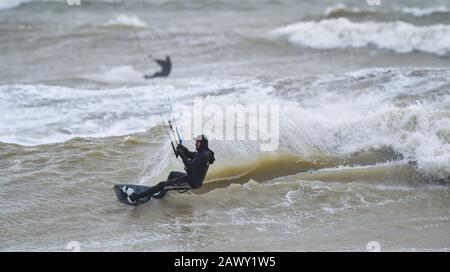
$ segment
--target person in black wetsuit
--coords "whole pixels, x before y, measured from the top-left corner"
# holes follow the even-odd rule
[[[166,56],[166,60],[154,59],[161,67],[161,71],[159,72],[157,72],[152,75],[144,75],[145,80],[146,79],[149,79],[157,77],[166,77],[170,74],[172,66],[171,60],[169,56]]]
[[[185,166],[186,173],[172,171],[169,175],[167,181],[160,182],[160,183],[139,194],[134,193],[134,190],[130,187],[124,186],[123,190],[128,196],[128,201],[133,203],[138,199],[149,196],[156,198],[162,198],[167,192],[164,188],[167,186],[178,186],[190,189],[200,188],[206,175],[210,165],[215,161],[214,152],[209,149],[207,136],[203,135],[200,135],[194,138],[195,142],[196,152],[191,152],[181,144],[178,145],[176,150],[177,154],[181,157]]]

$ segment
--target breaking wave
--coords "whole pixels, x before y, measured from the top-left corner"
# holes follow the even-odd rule
[[[416,26],[409,23],[399,21],[388,23],[367,22],[359,23],[353,22],[345,18],[339,18],[337,19],[329,19],[316,22],[311,21],[295,23],[276,29],[271,32],[275,37],[285,38],[290,42],[296,45],[318,49],[351,48],[374,46],[380,49],[385,49],[394,51],[400,53],[407,53],[415,51],[420,51],[447,57],[450,51],[450,26],[444,25]]]

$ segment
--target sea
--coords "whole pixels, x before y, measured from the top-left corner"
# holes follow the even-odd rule
[[[0,251],[404,251],[450,251],[450,3],[446,0],[301,0],[0,0]],[[192,137],[205,132],[208,120],[189,131],[199,100],[217,113],[229,106],[247,108],[269,105],[275,121],[271,126],[277,146],[269,150],[260,147],[267,138],[221,137],[220,129],[230,124],[226,118],[215,118],[215,130],[207,134],[215,159],[201,188],[184,193],[172,191],[164,198],[133,207],[118,202],[112,188],[115,183],[126,183],[152,186],[165,179],[170,171],[185,171],[182,162],[174,156],[170,141],[178,141],[178,135],[168,128],[168,120],[177,128],[185,146],[194,150]],[[160,69],[152,58],[162,59],[171,56],[173,67],[169,77],[145,80],[143,74],[152,74]]]

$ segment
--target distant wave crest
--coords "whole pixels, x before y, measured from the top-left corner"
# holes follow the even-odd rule
[[[444,25],[417,26],[404,22],[399,21],[388,23],[366,22],[360,23],[353,22],[345,18],[323,20],[318,22],[309,21],[291,24],[274,30],[271,33],[277,37],[282,37],[294,44],[307,47],[319,49],[348,48],[353,48],[370,46],[374,46],[380,49],[385,49],[392,50],[399,53],[408,53],[414,51],[420,51],[434,54],[442,56],[450,54],[450,26]]]
[[[339,4],[337,5],[328,7],[325,11],[325,16],[329,18],[350,16],[355,15],[367,15],[380,14],[384,12],[376,9],[363,9],[356,7],[350,7],[343,4]],[[420,17],[431,16],[437,14],[445,14],[450,13],[450,9],[445,6],[437,6],[433,7],[429,7],[425,8],[417,7],[397,7],[392,10],[394,12],[409,15],[416,17]]]

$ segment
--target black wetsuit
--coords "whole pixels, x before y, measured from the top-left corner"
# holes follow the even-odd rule
[[[171,61],[169,57],[166,57],[166,60],[161,60],[155,59],[155,60],[161,67],[161,71],[159,72],[157,72],[150,76],[151,75],[145,75],[144,77],[147,79],[149,79],[157,77],[166,77],[170,74],[172,66]]]
[[[202,185],[210,164],[211,164],[215,161],[214,154],[208,147],[208,142],[202,144],[202,148],[196,152],[192,152],[182,145],[178,145],[177,152],[182,159],[185,166],[186,173],[172,171],[169,175],[167,181],[164,181],[139,194],[136,194],[131,198],[135,200],[148,196],[153,196],[157,198],[163,197],[166,193],[165,187],[169,185],[185,186],[193,189],[201,187]]]

